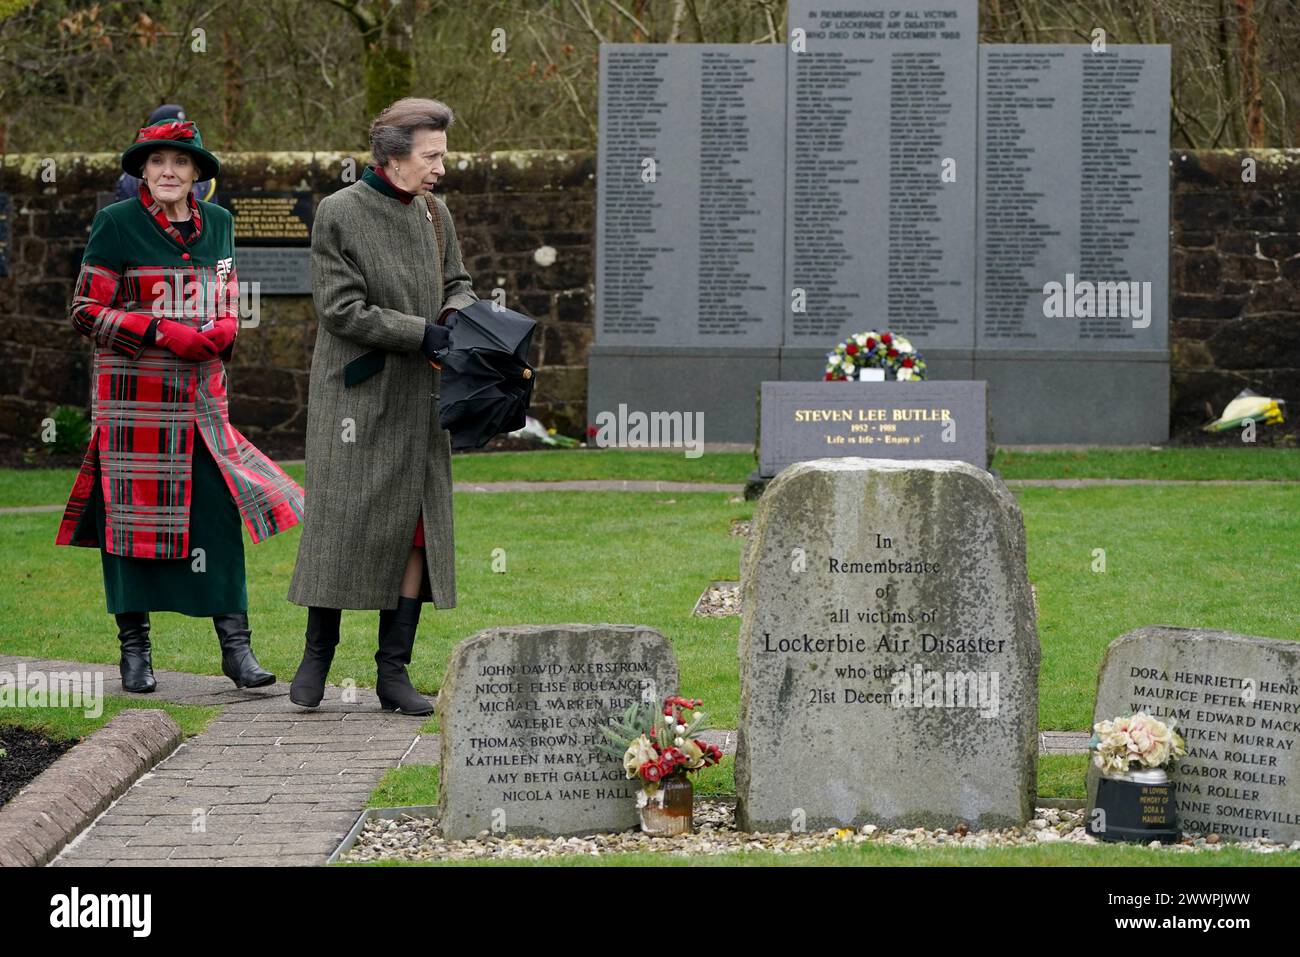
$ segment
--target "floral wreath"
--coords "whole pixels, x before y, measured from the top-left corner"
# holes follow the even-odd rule
[[[849,336],[836,345],[834,351],[827,354],[827,364],[824,376],[824,381],[847,381],[857,379],[861,368],[883,368],[887,379],[902,381],[919,381],[925,379],[926,361],[905,337],[887,331],[882,333],[871,330]]]

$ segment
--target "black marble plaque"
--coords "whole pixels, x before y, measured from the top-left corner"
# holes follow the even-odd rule
[[[834,457],[961,460],[985,469],[990,465],[985,381],[889,382],[762,382],[761,393],[759,455],[761,476],[771,477],[793,462]]]
[[[234,216],[235,240],[238,246],[288,247],[306,247],[310,245],[311,228],[314,216],[311,192],[269,191],[253,191],[222,194],[221,202]]]

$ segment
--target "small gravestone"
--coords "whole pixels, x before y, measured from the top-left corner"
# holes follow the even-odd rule
[[[571,835],[624,830],[637,825],[636,782],[627,778],[621,762],[601,751],[601,727],[635,701],[658,700],[677,692],[678,668],[670,642],[658,632],[642,626],[569,624],[486,629],[456,645],[438,699],[441,736],[440,827],[445,838],[469,839],[484,831],[521,836]]]
[[[1188,752],[1170,775],[1181,829],[1191,833],[1213,833],[1240,841],[1258,838],[1287,843],[1300,840],[1300,642],[1244,636],[1221,631],[1150,626],[1125,634],[1109,645],[1100,672],[1094,723],[1142,710],[1164,721],[1176,720],[1175,730],[1184,737]],[[1097,769],[1089,765],[1089,812],[1096,790]]]
[[[778,475],[760,501],[753,520],[742,573],[741,712],[736,771],[739,825],[745,830],[784,831],[871,824],[888,827],[1005,826],[1023,824],[1033,812],[1036,785],[1039,646],[1025,562],[1025,541],[1020,509],[1006,488],[989,473],[961,461],[840,458],[797,463]]]

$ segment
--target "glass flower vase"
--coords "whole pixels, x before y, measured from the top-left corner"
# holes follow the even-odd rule
[[[642,831],[651,836],[672,836],[689,833],[692,829],[693,797],[693,785],[685,773],[677,772],[664,778],[656,790],[639,809]]]

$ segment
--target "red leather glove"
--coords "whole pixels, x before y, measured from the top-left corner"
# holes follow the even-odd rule
[[[168,349],[178,356],[196,362],[207,361],[217,357],[218,351],[213,342],[203,334],[193,328],[171,320],[163,318],[158,321],[156,344]]]
[[[222,353],[232,343],[236,336],[238,320],[232,317],[228,317],[216,321],[214,327],[200,334],[212,342],[218,354]]]

